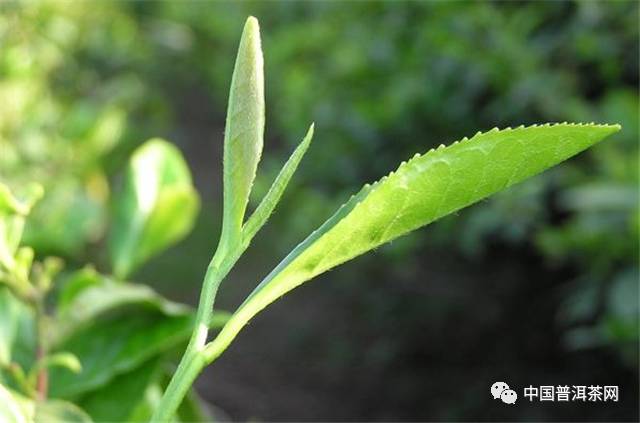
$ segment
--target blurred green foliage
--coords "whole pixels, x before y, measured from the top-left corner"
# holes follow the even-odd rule
[[[485,129],[548,121],[619,122],[624,129],[615,137],[576,159],[435,226],[380,250],[389,262],[403,262],[402,271],[393,266],[376,271],[400,274],[420,272],[420,250],[426,246],[453,250],[480,262],[496,244],[532,249],[545,260],[546,270],[569,269],[573,279],[561,288],[557,322],[568,349],[613,345],[630,366],[638,366],[638,250],[639,224],[638,196],[639,84],[637,2],[531,2],[527,3],[405,2],[310,2],[77,2],[73,4],[48,1],[0,3],[0,178],[14,191],[32,181],[43,184],[46,194],[26,226],[25,241],[40,256],[56,253],[75,265],[92,258],[100,268],[108,267],[101,248],[111,211],[112,191],[121,192],[126,160],[140,141],[161,135],[213,155],[215,142],[222,143],[221,123],[237,44],[238,31],[248,14],[259,16],[264,34],[268,138],[264,170],[256,179],[255,199],[262,197],[276,173],[281,159],[299,140],[310,120],[316,121],[316,140],[291,191],[273,220],[279,253],[284,253],[359,186],[374,179],[413,154]],[[374,315],[396,307],[375,302]],[[218,119],[218,127],[201,123]],[[222,211],[210,204],[214,214]]]
[[[153,95],[147,94],[139,77],[122,64],[143,59],[143,52],[129,41],[136,31],[135,23],[108,4],[79,4],[71,7],[63,2],[7,2],[0,5],[0,38],[2,45],[0,60],[0,94],[5,100],[0,108],[0,177],[14,187],[33,181],[40,181],[48,194],[35,210],[25,235],[29,243],[38,251],[74,256],[82,255],[87,242],[98,240],[104,231],[108,215],[106,208],[109,193],[106,171],[112,166],[113,154],[124,141],[132,139],[144,125],[159,123],[153,117],[135,126],[126,124],[135,119],[135,111],[143,112],[147,106],[155,111]],[[147,113],[149,117],[159,113]]]

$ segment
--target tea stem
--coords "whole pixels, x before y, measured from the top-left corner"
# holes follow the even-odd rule
[[[221,245],[217,250],[208,267],[204,279],[192,335],[184,354],[162,398],[151,419],[152,422],[165,422],[170,420],[177,410],[188,391],[203,368],[208,364],[205,359],[204,351],[207,339],[209,323],[212,317],[214,303],[218,288],[221,282],[231,269],[245,248],[237,248],[230,251]]]

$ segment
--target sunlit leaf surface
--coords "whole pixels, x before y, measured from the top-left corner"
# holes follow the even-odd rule
[[[189,232],[193,225],[199,206],[198,196],[192,185],[190,172],[179,150],[169,143],[159,139],[153,139],[141,146],[133,155],[130,161],[123,191],[117,200],[115,215],[109,242],[109,249],[114,273],[120,278],[124,278],[139,265],[154,254],[168,247],[179,240]]]
[[[455,143],[447,147],[443,146],[401,164],[399,168],[372,185],[367,185],[323,225],[298,246],[274,269],[241,306],[227,324],[209,350],[214,354],[221,350],[215,342],[228,343],[249,319],[279,297],[311,278],[393,239],[476,202],[565,160],[619,130],[619,126],[597,125],[557,124],[501,130],[495,129]]]

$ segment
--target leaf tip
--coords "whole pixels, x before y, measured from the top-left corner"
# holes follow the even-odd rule
[[[260,26],[257,18],[253,16],[249,16],[246,21],[243,31],[242,38],[246,38],[249,42],[256,55],[261,55],[261,47]]]
[[[251,15],[249,16],[248,16],[245,23],[245,28],[244,26],[245,31],[258,32],[259,32],[259,22],[258,20],[255,16]]]
[[[315,122],[312,122],[307,132],[307,134],[305,138],[308,138],[308,142],[310,142],[312,137],[313,137],[315,129]]]

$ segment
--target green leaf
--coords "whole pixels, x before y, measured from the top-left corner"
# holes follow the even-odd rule
[[[192,184],[190,172],[179,150],[168,142],[158,139],[148,141],[136,150],[130,161],[123,191],[117,200],[114,220],[109,241],[110,256],[115,275],[123,279],[139,265],[156,253],[178,241],[192,229],[199,206],[199,198]]]
[[[116,376],[132,370],[151,358],[187,341],[193,326],[194,318],[192,314],[168,316],[157,312],[138,310],[130,310],[111,317],[101,319],[83,330],[76,332],[60,346],[61,350],[68,351],[77,356],[82,365],[82,371],[77,374],[53,367],[50,372],[51,392],[53,396],[71,399],[79,394],[93,390],[106,384]]]
[[[417,155],[407,163],[403,162],[398,169],[371,186],[366,186],[331,218],[290,253],[265,279],[238,309],[213,342],[207,348],[206,356],[211,361],[225,348],[248,321],[270,303],[309,279],[391,240],[465,207],[538,173],[573,156],[620,129],[618,125],[549,124],[545,125],[502,130],[495,129],[455,143],[447,147],[442,146],[423,155]]]
[[[242,230],[242,238],[244,244],[248,244],[254,236],[266,222],[278,203],[291,178],[296,170],[302,158],[306,152],[312,139],[314,130],[314,125],[312,124],[304,138],[297,148],[294,151],[277,176],[264,198],[251,216],[247,221]]]
[[[74,404],[65,401],[57,400],[52,400],[41,403],[36,403],[35,418],[35,423],[91,423],[92,421],[88,414]]]
[[[52,326],[50,342],[54,352],[67,351],[75,355],[82,365],[82,371],[77,374],[55,368],[51,370],[51,392],[55,395],[70,399],[103,386],[120,374],[132,371],[145,362],[187,341],[193,327],[194,314],[190,308],[168,301],[146,286],[115,281],[99,274],[89,267],[73,274],[62,286],[58,301],[56,324]],[[212,328],[219,328],[228,320],[228,313],[218,312],[213,314],[210,324]]]
[[[56,323],[51,334],[50,342],[55,351],[69,351],[78,358],[83,368],[78,374],[58,369],[51,369],[51,392],[68,398],[103,385],[118,375],[132,370],[145,361],[186,340],[190,331],[193,320],[192,312],[187,307],[168,301],[146,286],[115,281],[96,272],[89,267],[74,273],[63,285],[58,300]]]
[[[17,362],[25,368],[32,362],[35,350],[34,315],[32,309],[17,299],[7,288],[0,286],[0,365],[7,365],[12,362]]]
[[[95,422],[143,421],[147,422],[151,415],[141,414],[140,410],[147,401],[148,392],[152,387],[159,375],[159,356],[144,363],[132,371],[118,376],[105,385],[98,389],[90,392],[79,399],[78,403],[91,417]]]
[[[221,245],[230,248],[240,241],[242,225],[250,193],[262,151],[265,119],[263,61],[258,20],[250,16],[246,21],[240,42],[231,84],[227,114],[224,144],[224,203]]]
[[[63,284],[58,297],[56,323],[52,329],[49,340],[52,345],[57,346],[72,333],[82,329],[101,316],[125,307],[132,307],[142,310],[155,310],[166,315],[182,315],[190,313],[186,306],[166,300],[146,285],[119,282],[100,274],[89,267],[73,273]]]

